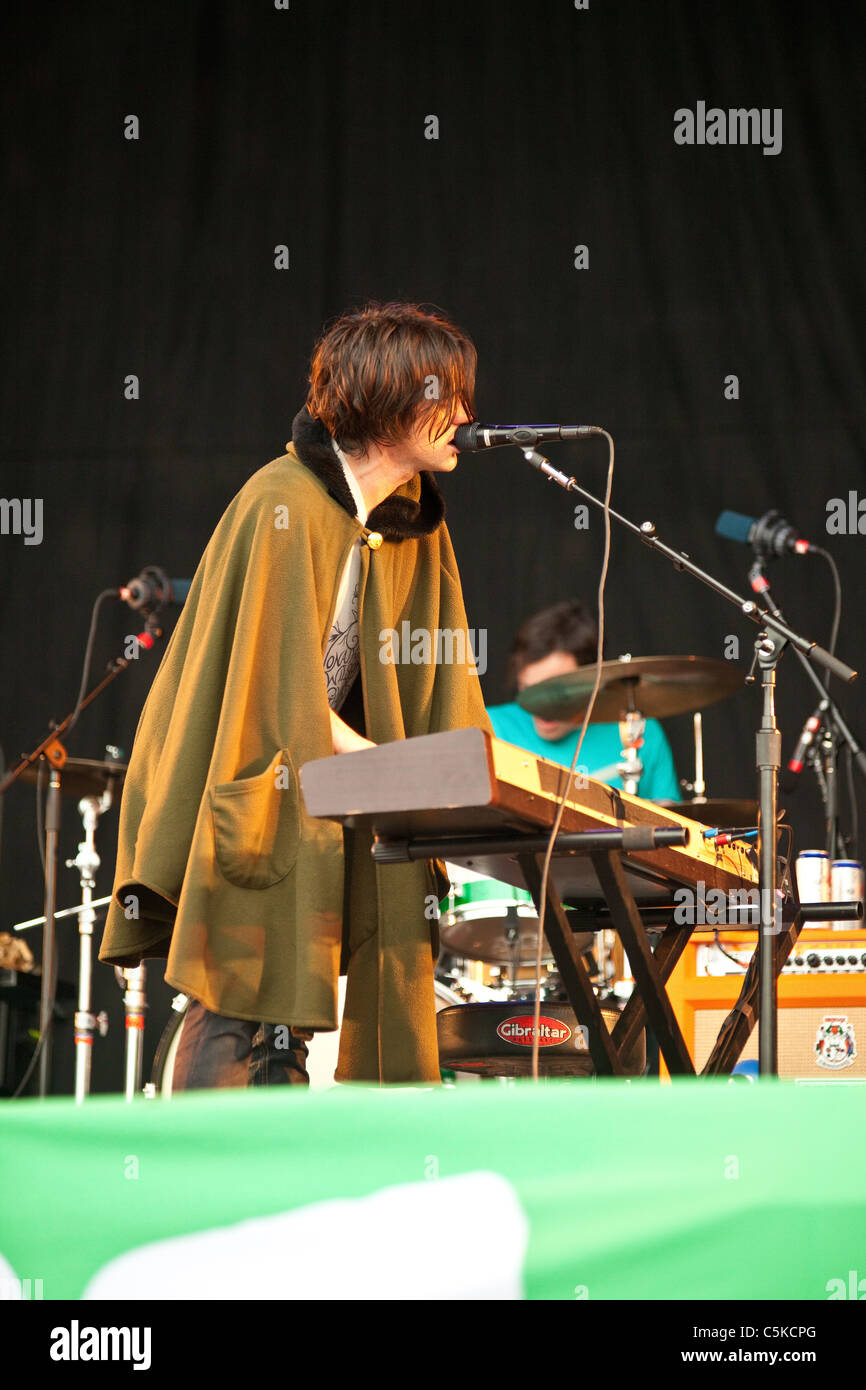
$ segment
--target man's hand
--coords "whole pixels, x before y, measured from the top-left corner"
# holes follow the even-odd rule
[[[332,709],[330,715],[333,745],[333,750],[335,754],[358,751],[362,749],[371,748],[377,746],[372,742],[364,738],[348,726]]]

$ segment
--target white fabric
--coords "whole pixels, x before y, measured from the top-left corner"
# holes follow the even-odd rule
[[[525,1298],[524,1269],[529,1240],[529,1218],[512,1183],[496,1171],[477,1169],[465,1173],[381,1188],[366,1196],[320,1200],[298,1208],[191,1233],[159,1239],[110,1259],[93,1275],[81,1297],[85,1301],[150,1299],[157,1290],[161,1300],[225,1300],[302,1298],[307,1301],[518,1300]],[[403,1087],[383,1088],[379,1094],[402,1094]],[[460,1245],[460,1220],[465,1228],[459,1259],[454,1256]],[[325,1096],[309,1102],[331,1104]]]
[[[360,547],[364,542],[360,540],[353,546],[339,581],[333,624],[326,643],[324,658],[324,667],[330,707],[336,711],[340,709],[360,667],[358,619],[359,605]],[[368,513],[361,490],[344,453],[332,442],[354,500],[358,519],[366,525]]]

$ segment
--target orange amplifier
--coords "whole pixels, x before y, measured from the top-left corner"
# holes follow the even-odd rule
[[[778,1060],[780,1077],[812,1082],[866,1079],[866,930],[829,930],[823,925],[803,929],[778,981]],[[723,1022],[739,996],[743,975],[757,944],[757,931],[724,929],[719,931],[695,931],[667,983],[667,993],[699,1074],[708,1058]],[[758,1028],[756,1024],[739,1060],[758,1058]],[[662,1059],[661,1076],[669,1078]]]

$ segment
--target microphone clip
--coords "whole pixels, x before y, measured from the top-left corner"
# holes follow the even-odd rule
[[[152,565],[144,567],[139,575],[130,581],[120,592],[120,597],[132,608],[146,617],[160,613],[164,607],[172,601],[172,588],[170,578],[162,568]]]
[[[566,490],[576,487],[576,481],[572,476],[568,475],[553,467],[547,459],[531,446],[521,445],[521,450],[527,462],[544,474],[549,481],[554,481]]]

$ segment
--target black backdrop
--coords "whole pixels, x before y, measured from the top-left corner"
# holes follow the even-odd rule
[[[283,10],[265,0],[109,6],[72,2],[64,6],[4,6],[3,163],[2,496],[44,499],[43,543],[0,535],[0,739],[10,760],[73,704],[93,596],[152,562],[189,576],[224,506],[249,474],[281,451],[303,392],[308,349],[325,319],[370,296],[439,303],[472,333],[480,350],[479,415],[489,420],[587,420],[607,425],[618,441],[614,502],[742,591],[750,551],[714,536],[715,515],[727,506],[756,516],[774,506],[838,557],[846,597],[840,651],[856,667],[866,664],[861,535],[827,536],[827,499],[864,495],[863,28],[855,5],[758,1],[594,0],[581,11],[569,0],[438,0],[294,0]],[[563,594],[594,596],[603,540],[598,513],[587,532],[573,528],[573,500],[540,480],[512,450],[463,460],[444,488],[472,626],[488,630],[487,701],[502,700],[505,651],[517,621]],[[745,620],[622,532],[615,535],[608,591],[609,652],[723,654],[727,634],[738,634],[746,661],[754,631]],[[33,788],[18,786],[6,796],[0,875],[0,929],[41,909]],[[759,698],[746,692],[704,715],[709,793],[753,795],[753,734]],[[783,109],[783,148],[676,145],[674,110],[697,105]],[[68,751],[93,758],[111,741],[127,749],[156,664],[145,656],[79,722]],[[776,593],[795,625],[826,642],[830,617],[830,574],[816,558],[775,562]],[[114,1038],[95,1047],[94,1087],[121,1086],[121,1005],[111,972],[98,966],[97,1002],[111,1012]],[[779,710],[787,752],[815,699],[790,653],[781,664]],[[557,448],[554,459],[600,493],[606,454],[597,443]],[[787,800],[800,846],[822,840],[820,805],[811,780]],[[137,624],[125,607],[106,611],[97,637],[95,674]],[[169,993],[152,965],[148,1052],[166,1019]],[[668,722],[681,776],[691,773],[690,718]],[[117,811],[100,828],[101,892],[109,888]],[[56,1087],[71,1090],[69,1027],[59,1033]],[[73,856],[80,831],[74,804],[64,806],[62,854]],[[864,733],[859,692],[837,691],[843,708]],[[75,978],[70,927],[61,928],[63,974]],[[75,873],[61,868],[59,902],[77,901]],[[140,399],[123,396],[129,374],[140,378]],[[289,268],[275,269],[274,247],[288,246]],[[589,268],[575,269],[574,246],[588,247]],[[123,138],[128,116],[138,117],[139,139]],[[724,396],[728,375],[739,378],[739,399]]]

